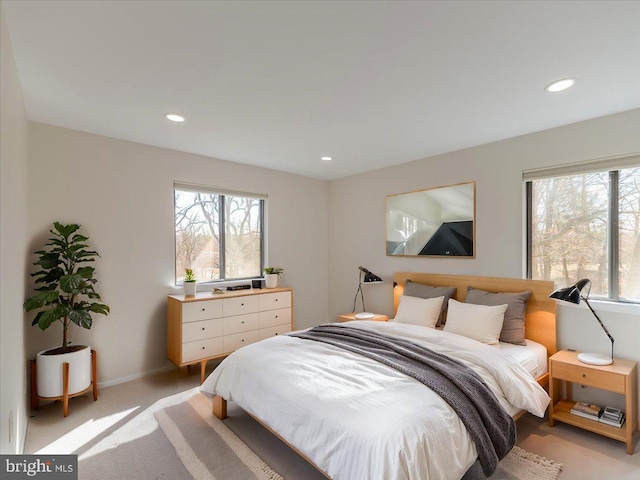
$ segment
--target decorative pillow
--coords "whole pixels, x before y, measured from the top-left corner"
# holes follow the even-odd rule
[[[466,303],[481,305],[491,306],[507,304],[507,309],[504,315],[504,321],[500,335],[500,341],[519,345],[526,346],[525,337],[525,314],[526,306],[531,294],[529,291],[518,293],[493,293],[468,287],[467,292]]]
[[[443,296],[444,298],[442,305],[440,314],[436,326],[440,326],[444,324],[446,320],[446,315],[448,304],[448,300],[456,294],[456,287],[434,287],[427,285],[412,282],[411,280],[407,280],[403,294],[409,296],[428,299]]]
[[[491,306],[485,306],[459,302],[453,299],[449,299],[448,316],[447,321],[444,327],[445,332],[453,333],[471,338],[483,343],[490,344],[497,344],[502,326],[507,305]]]
[[[394,321],[400,323],[411,324],[423,326],[430,328],[435,328],[438,319],[441,311],[441,305],[444,299],[442,296],[435,298],[425,299],[403,295],[401,297]]]

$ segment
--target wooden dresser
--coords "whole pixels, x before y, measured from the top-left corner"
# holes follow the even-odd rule
[[[168,358],[178,367],[201,364],[201,382],[204,381],[204,374],[207,361],[216,358],[225,356],[244,346],[272,336],[293,331],[293,290],[289,288],[274,288],[272,289],[255,289],[226,292],[221,294],[199,293],[195,296],[173,295],[168,296],[167,324],[167,344]]]

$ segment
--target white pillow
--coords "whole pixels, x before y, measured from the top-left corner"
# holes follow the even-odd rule
[[[400,323],[411,324],[423,326],[434,329],[440,315],[442,303],[444,299],[444,296],[426,299],[404,295],[400,297],[400,301],[394,321]]]
[[[509,305],[490,306],[462,303],[450,298],[448,305],[447,319],[444,328],[445,332],[453,333],[477,340],[477,341],[488,344],[497,344],[504,320],[504,313]]]

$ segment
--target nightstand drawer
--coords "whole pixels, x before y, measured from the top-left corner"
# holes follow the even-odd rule
[[[623,375],[616,375],[606,371],[600,371],[596,369],[587,367],[583,367],[556,362],[551,362],[551,366],[552,370],[551,374],[554,379],[559,379],[583,385],[599,388],[618,393],[625,394],[625,379]]]

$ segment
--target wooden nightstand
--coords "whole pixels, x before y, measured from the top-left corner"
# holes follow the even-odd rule
[[[355,316],[357,312],[354,312],[350,313],[340,314],[338,317],[338,321],[341,322],[346,322],[356,320]],[[364,320],[375,321],[388,321],[388,316],[386,315],[378,314],[374,314],[374,317],[366,319]]]
[[[560,351],[549,358],[549,369],[550,377],[549,392],[551,399],[549,410],[549,423],[552,428],[557,420],[627,443],[627,454],[633,454],[633,432],[638,429],[638,404],[637,363],[633,361],[615,359],[613,364],[605,366],[595,366],[582,363],[577,358],[577,352],[569,351]],[[572,399],[572,383],[583,385],[617,393],[623,395],[625,399],[626,421],[622,428],[618,428],[595,421],[571,414],[570,411],[575,403]],[[562,385],[565,381],[566,396],[562,398]]]

